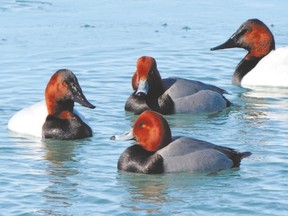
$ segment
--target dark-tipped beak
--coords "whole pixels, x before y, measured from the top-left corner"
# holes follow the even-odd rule
[[[236,42],[235,41],[235,40],[233,36],[231,37],[224,43],[220,45],[213,48],[211,48],[211,51],[223,49],[232,48],[238,47]]]
[[[124,140],[135,140],[135,137],[133,133],[133,129],[132,129],[129,131],[119,135],[115,135],[110,137],[110,140],[120,141],[121,139],[121,141]]]
[[[85,107],[93,109],[97,107],[95,106],[88,101],[84,95],[81,88],[78,83],[73,83],[71,86],[71,90],[73,95],[74,101],[80,104]]]

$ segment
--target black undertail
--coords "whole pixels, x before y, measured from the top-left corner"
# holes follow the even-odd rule
[[[219,146],[215,146],[215,149],[221,152],[231,159],[233,163],[233,166],[231,167],[239,167],[242,159],[251,155],[253,154],[250,152],[238,152],[234,149],[226,147]]]

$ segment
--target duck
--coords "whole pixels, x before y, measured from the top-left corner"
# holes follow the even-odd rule
[[[165,115],[179,113],[190,113],[194,114],[203,113],[213,113],[221,111],[233,104],[223,96],[226,91],[218,87],[197,81],[180,78],[170,78],[162,79],[158,70],[155,58],[148,56],[143,56],[137,59],[136,71],[132,77],[132,83],[133,93],[128,98],[125,104],[125,110],[133,113],[137,115],[146,110],[153,110]]]
[[[275,49],[275,42],[273,34],[267,26],[260,19],[249,19],[243,23],[235,33],[224,43],[211,49],[212,51],[216,50],[232,48],[242,48],[248,51],[246,55],[237,66],[233,75],[232,83],[239,86],[250,88],[262,86],[265,87],[269,86],[272,87],[288,87],[288,47],[283,47]]]
[[[115,135],[110,138],[112,140],[135,140],[136,144],[130,146],[122,153],[118,161],[117,167],[119,171],[149,174],[173,173],[178,172],[201,172],[212,173],[223,170],[239,167],[242,159],[251,155],[251,152],[238,152],[231,148],[213,144],[208,142],[188,137],[172,137],[170,126],[165,118],[159,113],[149,110],[147,110],[138,116],[131,130],[121,135]]]
[[[92,130],[88,124],[86,123],[87,121],[79,112],[74,110],[74,101],[85,107],[92,109],[96,107],[86,99],[75,75],[71,70],[65,69],[60,69],[53,74],[45,89],[45,101],[38,102],[15,113],[10,119],[8,123],[8,130],[18,133],[46,139],[72,140],[85,138],[93,135]]]

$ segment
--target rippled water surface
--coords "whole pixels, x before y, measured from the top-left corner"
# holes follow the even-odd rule
[[[2,0],[0,7],[0,47],[1,53],[0,86],[0,205],[0,215],[205,215],[288,215],[288,173],[287,169],[288,155],[288,90],[264,88],[251,91],[231,85],[232,74],[237,64],[245,54],[244,50],[236,49],[211,52],[210,48],[224,42],[245,20],[256,17],[267,23],[274,35],[278,47],[288,45],[287,1],[230,1],[226,0],[182,1],[122,0],[118,1],[90,0],[73,1],[69,0]],[[137,58],[143,55],[150,55],[156,58],[162,77],[176,76],[203,81],[225,88],[231,94],[226,96],[236,105],[222,112],[207,116],[175,115],[167,117],[174,135],[190,136],[244,151],[250,151],[254,154],[243,161],[240,169],[221,172],[212,175],[184,173],[177,174],[151,175],[129,174],[118,172],[116,166],[119,155],[131,143],[110,141],[109,136],[123,132],[129,129],[136,116],[124,112],[124,103],[131,91],[131,77],[134,71]],[[88,139],[73,141],[45,141],[12,133],[7,130],[7,122],[12,115],[20,109],[43,99],[45,86],[53,73],[60,68],[69,68],[76,74],[84,92],[89,100],[98,107],[94,110],[86,109],[77,105],[77,109],[87,118],[94,132],[94,136]]]

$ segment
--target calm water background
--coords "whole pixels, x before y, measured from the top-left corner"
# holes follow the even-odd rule
[[[201,215],[288,215],[287,153],[288,139],[288,89],[266,89],[250,91],[231,85],[232,74],[237,64],[246,52],[239,49],[211,52],[210,48],[223,42],[248,18],[259,18],[269,26],[274,34],[277,46],[288,45],[288,36],[287,1],[262,0],[250,1],[206,0],[202,1],[102,0],[83,0],[79,1],[65,0],[34,0],[1,0],[0,9],[0,48],[1,52],[0,73],[0,215]],[[221,172],[211,175],[185,173],[160,175],[149,175],[118,173],[116,166],[119,155],[131,143],[110,141],[109,137],[129,129],[136,117],[124,111],[124,103],[131,91],[131,77],[134,71],[137,58],[143,55],[150,55],[156,58],[162,77],[176,76],[208,82],[222,87],[231,93],[228,97],[236,106],[217,114],[206,116],[176,115],[167,117],[174,135],[190,136],[244,151],[250,151],[254,154],[243,161],[240,169]],[[89,100],[98,107],[94,110],[88,110],[77,105],[77,109],[88,119],[95,135],[88,139],[76,141],[47,141],[20,136],[9,132],[6,125],[10,117],[20,109],[44,98],[44,89],[51,75],[60,68],[69,68],[76,74],[84,92]]]

